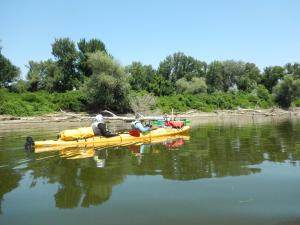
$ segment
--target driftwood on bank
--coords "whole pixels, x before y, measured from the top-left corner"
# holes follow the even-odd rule
[[[133,121],[135,120],[135,116],[118,116],[115,114],[107,110],[103,110],[105,111],[102,111],[102,113],[104,117],[104,119],[109,120],[119,120],[126,121],[128,122]],[[143,116],[142,115],[141,120],[154,120],[163,119],[163,116]],[[109,116],[105,116],[106,114],[111,115]]]
[[[201,119],[205,120],[214,118],[216,119],[237,118],[235,119],[252,116],[252,118],[257,117],[287,117],[285,116],[294,117],[300,117],[300,108],[293,108],[289,110],[283,110],[278,108],[266,109],[242,109],[240,108],[236,110],[224,110],[206,113],[195,110],[191,110],[187,112],[183,113],[175,112],[168,116],[174,119],[190,119],[194,120]],[[21,117],[6,115],[0,115],[0,125],[10,124],[31,123],[59,122],[86,122],[90,123],[96,115],[92,115],[84,113],[64,112],[54,113],[42,116],[30,117]],[[135,115],[123,115],[119,116],[107,110],[101,112],[107,121],[119,121],[130,122],[135,120]],[[164,115],[157,116],[142,116],[141,120],[151,120],[164,119]]]

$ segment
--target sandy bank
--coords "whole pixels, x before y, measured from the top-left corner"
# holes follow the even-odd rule
[[[268,117],[272,118],[277,117],[277,118],[284,117],[300,117],[300,108],[294,108],[290,110],[285,110],[277,108],[273,108],[271,109],[250,109],[228,110],[223,110],[212,112],[201,112],[196,110],[192,110],[185,113],[175,114],[175,118],[185,118],[198,121],[209,122],[224,120],[252,120],[258,118],[263,118]],[[0,124],[8,124],[31,123],[38,123],[61,122],[80,122],[91,121],[94,115],[85,113],[61,112],[59,113],[54,113],[46,115],[41,116],[25,117],[20,117],[5,115],[0,115]],[[120,115],[124,117],[128,116],[131,117],[134,115]]]

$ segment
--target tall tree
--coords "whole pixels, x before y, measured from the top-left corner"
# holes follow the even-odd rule
[[[182,78],[178,80],[177,79],[176,86],[177,93],[182,93],[195,94],[206,93],[207,91],[207,86],[205,80],[206,79],[202,77],[198,78],[199,77],[193,77],[191,81],[187,81],[186,78]]]
[[[10,60],[3,56],[1,52],[0,53],[0,87],[7,87],[11,84],[9,83],[16,81],[20,74],[20,69],[11,63]]]
[[[260,71],[257,66],[253,63],[246,63],[245,66],[244,71],[242,75],[238,80],[237,83],[239,90],[247,91],[251,91],[255,89],[256,88],[258,83],[260,83],[261,79],[261,76]]]
[[[275,87],[279,80],[283,79],[283,78],[286,73],[284,68],[280,66],[275,66],[271,67],[266,67],[264,70],[262,77],[262,81],[261,81],[264,86],[270,91],[268,92],[272,92],[273,87]]]
[[[101,51],[105,53],[107,53],[105,45],[101,40],[97,39],[92,39],[88,41],[84,40],[86,39],[81,39],[77,44],[79,51],[79,63],[78,68],[80,73],[84,76],[90,77],[92,74],[92,69],[89,67],[87,62],[88,58],[88,53],[94,53],[97,51]]]
[[[207,76],[206,81],[208,85],[208,91],[211,93],[217,91],[223,91],[223,66],[222,62],[218,61],[213,61],[215,62],[210,63],[208,67]]]
[[[63,89],[61,81],[62,73],[61,69],[58,66],[55,62],[50,59],[48,60],[39,62],[29,61],[27,77],[28,82],[29,86],[29,91],[33,91],[46,90],[50,92],[53,92],[58,91]]]
[[[145,91],[151,92],[151,89],[150,84],[154,81],[155,71],[152,67],[151,65],[142,65],[142,63],[138,62],[133,62],[132,64],[126,67],[126,71],[130,74],[129,82],[131,86],[132,89],[138,91],[147,90]]]
[[[177,80],[184,77],[188,80],[191,80],[193,76],[194,77],[205,77],[206,71],[207,66],[205,62],[200,62],[202,61],[197,60],[190,56],[187,56],[181,52],[177,52],[172,55],[167,56],[165,60],[161,62],[158,69],[158,73],[173,84],[175,84]]]
[[[94,110],[107,109],[107,108],[121,112],[127,111],[129,108],[128,93],[129,89],[129,85],[127,81],[127,75],[123,67],[119,63],[103,52],[97,51],[97,52],[88,54],[88,65],[92,68],[93,74],[90,78],[86,85],[87,100],[90,105]]]
[[[292,75],[294,78],[299,79],[300,79],[300,65],[299,63],[295,63],[293,64],[289,63],[285,65],[285,67],[287,74]]]
[[[75,46],[74,42],[72,41],[68,38],[60,38],[55,40],[55,41],[52,45],[52,53],[55,57],[57,61],[57,63],[60,68],[62,72],[60,79],[59,86],[57,91],[62,92],[76,88],[78,88],[82,79],[76,69],[76,68],[78,61],[78,53]]]
[[[222,63],[223,65],[223,91],[228,91],[230,87],[237,85],[240,78],[244,73],[245,69],[245,63],[241,61],[227,60]]]
[[[296,79],[293,79],[293,76],[289,75],[286,75],[283,80],[278,83],[274,88],[275,101],[281,106],[284,107],[288,107],[290,106],[292,101],[300,97],[300,80]]]

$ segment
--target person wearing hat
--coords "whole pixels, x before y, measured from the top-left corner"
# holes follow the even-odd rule
[[[113,137],[118,135],[119,134],[114,134],[107,130],[106,124],[105,124],[103,116],[100,114],[99,114],[95,117],[94,121],[91,126],[92,126],[93,131],[95,135],[96,136]]]

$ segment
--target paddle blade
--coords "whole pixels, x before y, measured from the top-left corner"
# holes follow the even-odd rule
[[[140,131],[136,129],[129,131],[129,133],[131,136],[138,137],[140,136]]]

